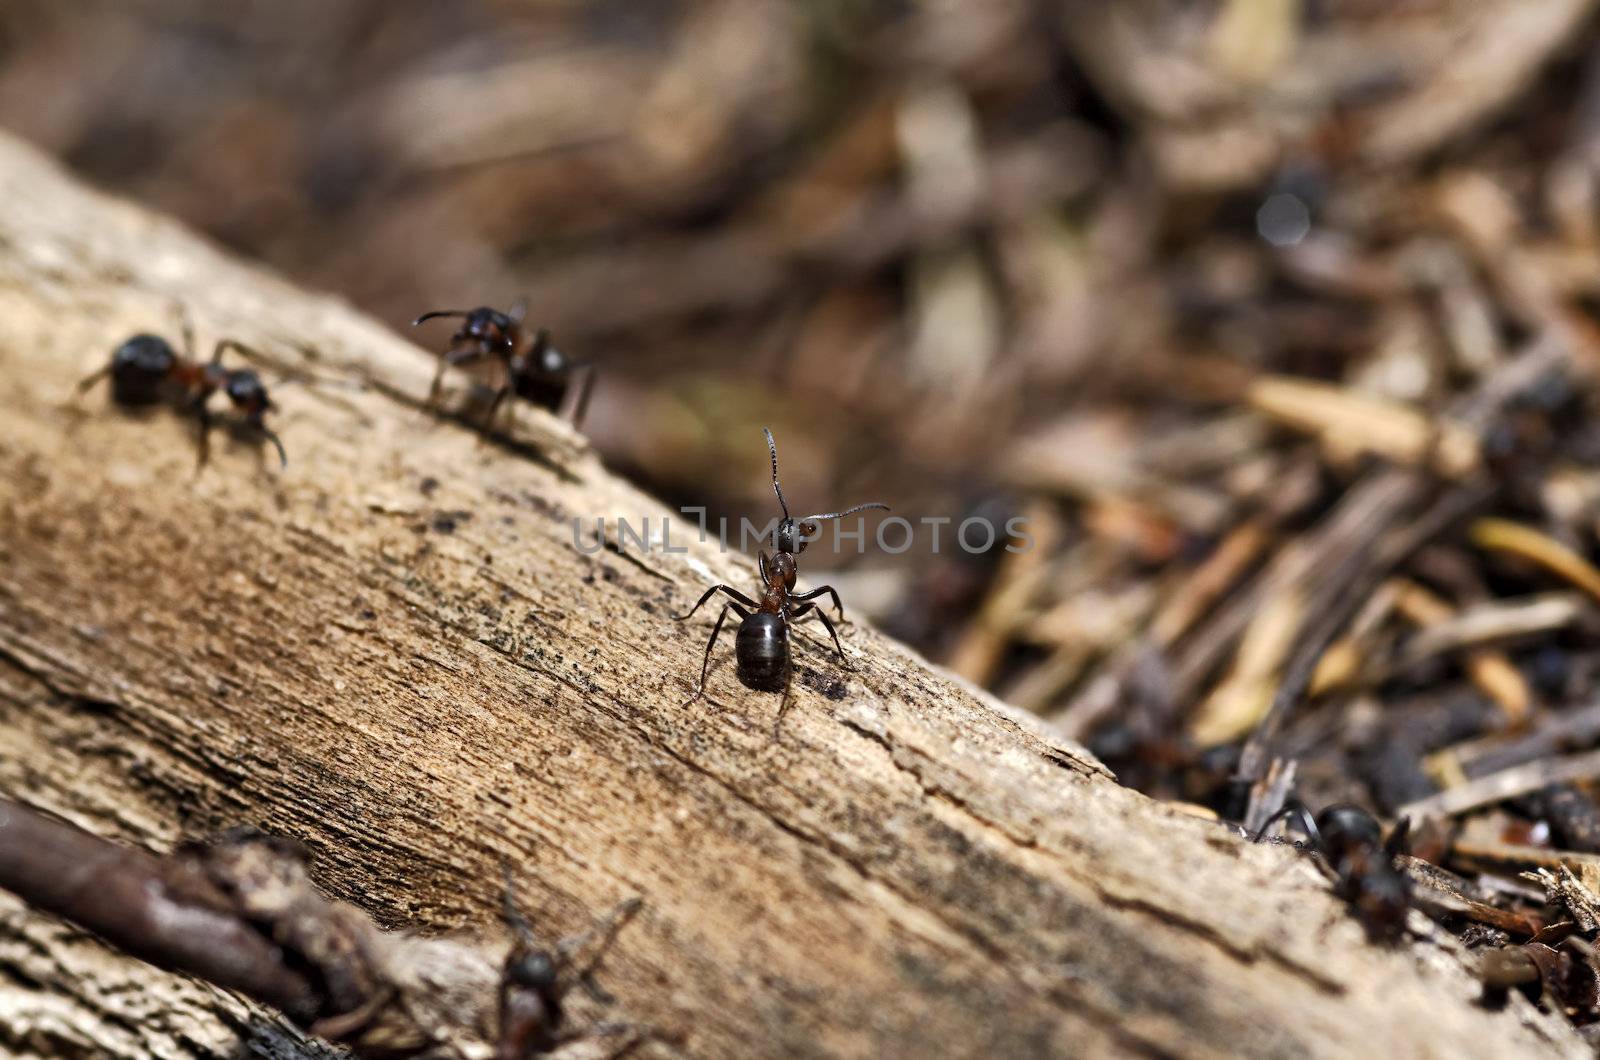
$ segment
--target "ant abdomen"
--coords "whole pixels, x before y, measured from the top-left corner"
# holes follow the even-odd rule
[[[167,400],[171,390],[170,377],[178,357],[170,344],[159,336],[141,333],[129,339],[113,352],[110,372],[113,402],[126,406],[142,406],[158,404]]]
[[[750,614],[741,624],[736,634],[735,651],[737,674],[743,684],[757,691],[777,691],[782,688],[789,663],[788,631],[783,618],[777,614],[759,611]]]

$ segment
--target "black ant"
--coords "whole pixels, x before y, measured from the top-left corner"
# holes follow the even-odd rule
[[[203,466],[209,459],[209,433],[214,423],[207,403],[214,393],[222,390],[247,427],[272,442],[284,468],[288,461],[280,438],[264,422],[265,413],[276,408],[258,374],[252,369],[228,369],[221,364],[221,356],[229,347],[247,356],[260,356],[250,348],[232,338],[219,340],[209,361],[201,363],[194,358],[192,329],[186,319],[182,326],[184,353],[180,356],[166,339],[152,334],[136,334],[115,349],[108,364],[79,382],[78,393],[84,393],[109,374],[113,402],[127,408],[142,408],[166,403],[194,411],[200,423],[199,462]]]
[[[496,1051],[497,1060],[516,1060],[549,1053],[565,1044],[594,1035],[610,1035],[628,1030],[621,1024],[603,1023],[587,1030],[563,1029],[565,997],[574,986],[581,986],[599,1004],[611,1004],[614,1000],[593,981],[593,972],[618,934],[643,904],[637,897],[618,904],[593,930],[559,941],[553,950],[542,947],[516,905],[511,877],[508,871],[503,914],[515,937],[502,971],[499,1004],[499,1038]]]
[[[569,392],[575,394],[568,416],[575,427],[581,427],[594,381],[593,365],[572,359],[551,344],[548,329],[537,329],[525,351],[522,320],[526,306],[520,300],[507,314],[487,306],[471,310],[438,310],[426,312],[413,321],[413,327],[435,318],[461,317],[463,322],[440,357],[427,401],[431,408],[437,401],[446,365],[461,367],[487,358],[500,366],[502,377],[484,419],[492,424],[496,411],[507,396],[513,394],[535,404],[559,412]]]
[[[813,601],[827,595],[843,621],[842,604],[834,587],[825,585],[805,593],[795,594],[797,567],[795,558],[816,534],[817,521],[836,518],[869,508],[888,509],[880,502],[859,505],[842,512],[807,516],[799,520],[791,518],[779,485],[776,449],[770,430],[764,428],[772,463],[772,484],[784,515],[774,534],[775,553],[770,560],[764,550],[759,554],[758,567],[763,590],[759,603],[726,584],[709,587],[690,611],[676,618],[686,620],[719,590],[732,599],[722,609],[707,644],[700,679],[690,703],[703,696],[712,652],[729,609],[741,619],[735,645],[737,675],[743,684],[757,691],[783,691],[785,705],[791,676],[789,630],[791,623],[814,612],[830,633],[842,662],[848,665],[832,621]]]
[[[1335,894],[1349,903],[1372,941],[1393,942],[1402,931],[1412,895],[1412,879],[1395,865],[1395,859],[1405,852],[1410,826],[1409,818],[1402,818],[1385,841],[1380,823],[1364,809],[1347,803],[1329,806],[1313,817],[1302,803],[1291,801],[1266,821],[1253,840],[1258,843],[1277,820],[1295,821],[1311,842],[1311,848],[1332,873]]]

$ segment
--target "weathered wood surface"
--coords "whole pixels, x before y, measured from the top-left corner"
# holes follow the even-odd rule
[[[525,897],[542,931],[564,934],[629,894],[647,902],[601,973],[619,1002],[607,1015],[682,1034],[682,1052],[698,1056],[1348,1055],[1371,1043],[1396,1056],[1582,1055],[1576,1036],[1519,1002],[1500,1014],[1479,1009],[1466,967],[1442,941],[1374,949],[1314,874],[1284,849],[1248,845],[1119,787],[1090,757],[859,625],[845,631],[853,672],[803,642],[794,701],[775,739],[776,697],[742,689],[723,651],[706,702],[685,705],[711,618],[671,621],[713,579],[749,584],[749,565],[694,543],[687,555],[579,553],[572,519],[661,517],[659,505],[608,475],[578,437],[552,418],[522,408],[511,445],[421,411],[433,364],[424,353],[347,309],[233,262],[173,224],[78,187],[26,147],[0,142],[0,791],[112,835],[156,847],[244,822],[298,837],[314,848],[323,885],[393,926],[494,931],[504,858],[528,880]],[[315,1055],[270,1017],[215,991],[129,962],[14,904],[0,905],[0,1049],[169,1056],[239,1055],[239,1034],[269,1056]],[[229,334],[315,380],[275,388],[290,466],[282,475],[250,445],[218,441],[210,467],[196,474],[192,424],[167,413],[131,418],[73,386],[134,330],[176,331],[170,305],[181,297],[196,318],[202,345]]]

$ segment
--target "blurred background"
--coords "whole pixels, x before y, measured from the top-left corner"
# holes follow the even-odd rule
[[[1596,197],[1600,160],[1600,30],[1593,0],[510,0],[239,0],[10,0],[0,8],[0,124],[53,152],[92,181],[174,215],[309,286],[339,293],[403,333],[421,310],[529,301],[531,318],[602,371],[586,429],[609,464],[672,502],[763,520],[773,512],[759,427],[775,430],[789,498],[807,511],[883,499],[900,515],[1029,519],[1031,551],[886,555],[816,557],[851,609],[1096,748],[1131,784],[1207,804],[1315,612],[1318,529],[1376,466],[1423,466],[1442,411],[1480,386],[1530,340],[1559,326],[1581,364],[1594,363],[1600,290]],[[1385,807],[1439,786],[1439,749],[1568,717],[1596,669],[1596,617],[1588,597],[1500,649],[1499,685],[1479,674],[1478,641],[1331,684],[1285,737],[1304,752],[1302,783]],[[1487,504],[1588,561],[1600,508],[1591,389],[1568,382],[1545,390],[1508,433],[1522,462]],[[1464,534],[1440,536],[1360,624],[1361,658],[1388,658],[1438,622],[1491,601],[1567,588],[1535,567],[1491,559]],[[1417,729],[1401,761],[1372,762],[1403,724]]]

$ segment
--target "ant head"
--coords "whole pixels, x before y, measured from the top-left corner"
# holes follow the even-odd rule
[[[254,371],[244,369],[230,372],[224,385],[224,389],[229,400],[234,406],[243,410],[264,410],[271,405],[265,386]]]
[[[1334,861],[1348,853],[1378,847],[1382,841],[1382,830],[1377,820],[1365,810],[1349,804],[1340,804],[1325,808],[1317,815],[1316,824],[1325,854]]]
[[[413,327],[433,318],[459,317],[464,321],[454,337],[455,341],[470,340],[483,343],[496,350],[509,351],[515,344],[516,318],[487,306],[469,310],[438,310],[425,313],[413,321]]]
[[[787,517],[780,521],[775,532],[774,546],[779,554],[797,554],[802,553],[813,538],[817,537],[818,525],[815,521],[801,520]]]
[[[537,949],[516,952],[508,959],[503,976],[506,982],[544,994],[554,993],[559,986],[560,972],[557,962],[548,951]]]
[[[498,341],[506,337],[517,324],[508,316],[490,307],[481,307],[466,314],[460,334],[474,338],[489,341]]]
[[[129,339],[114,351],[110,368],[113,400],[122,405],[146,405],[158,403],[164,399],[169,375],[177,362],[177,355],[169,343],[161,337],[148,334],[140,334]]]

